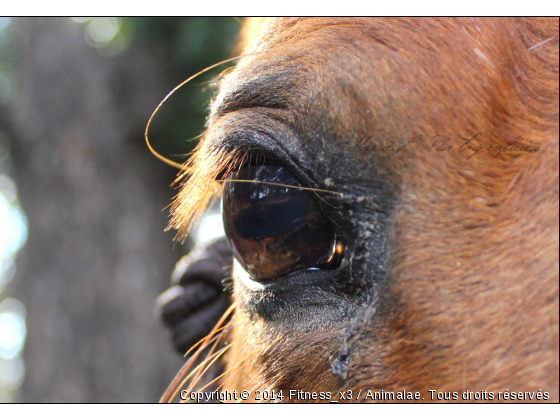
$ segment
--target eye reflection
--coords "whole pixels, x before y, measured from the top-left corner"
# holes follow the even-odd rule
[[[335,232],[330,222],[324,217],[316,203],[305,190],[261,183],[265,182],[295,186],[302,186],[284,167],[268,164],[257,166],[246,166],[231,176],[230,180],[251,180],[260,182],[225,182],[224,188],[222,208],[225,233],[237,259],[247,272],[257,280],[265,280],[274,279],[302,269],[314,269],[326,268],[333,262],[337,249]]]

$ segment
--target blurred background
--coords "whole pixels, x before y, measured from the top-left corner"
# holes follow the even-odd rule
[[[241,24],[232,18],[0,18],[0,402],[156,402],[184,361],[174,350],[153,306],[157,296],[167,288],[174,263],[191,247],[192,239],[181,245],[173,242],[174,232],[164,232],[168,218],[167,207],[178,190],[170,186],[178,172],[149,154],[142,135],[151,112],[172,88],[199,70],[237,54],[236,47]],[[171,98],[157,115],[149,133],[155,149],[178,162],[196,145],[195,137],[202,132],[214,82],[222,67],[190,83]]]

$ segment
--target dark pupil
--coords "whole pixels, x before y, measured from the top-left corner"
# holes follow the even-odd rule
[[[226,182],[224,186],[223,201],[223,214],[225,233],[236,257],[245,269],[256,279],[273,279],[305,268],[323,268],[333,257],[335,242],[335,233],[330,223],[323,215],[308,191],[263,183],[264,182],[294,186],[301,186],[295,178],[283,167],[273,165],[246,166],[230,177],[229,180],[248,180],[260,182]]]

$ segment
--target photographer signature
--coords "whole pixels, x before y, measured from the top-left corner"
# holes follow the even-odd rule
[[[409,150],[411,145],[423,144],[427,143],[428,148],[426,150],[430,152],[443,153],[457,152],[462,153],[464,152],[468,154],[467,161],[481,152],[488,152],[493,160],[503,153],[534,153],[540,151],[540,146],[533,144],[530,140],[528,143],[519,135],[511,141],[504,145],[494,145],[483,142],[480,138],[482,133],[478,133],[469,138],[459,137],[459,144],[451,144],[451,137],[436,134],[426,141],[423,135],[418,135],[408,141],[400,147],[396,147],[392,140],[389,144],[383,145],[378,145],[373,142],[374,135],[363,137],[357,141],[355,147],[363,152],[386,152],[398,154]]]

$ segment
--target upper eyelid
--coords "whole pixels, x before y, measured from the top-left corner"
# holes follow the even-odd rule
[[[288,153],[280,142],[273,133],[267,133],[262,130],[257,130],[252,127],[248,129],[227,130],[228,132],[210,141],[210,148],[236,154],[238,157],[237,161],[239,165],[236,169],[239,169],[246,164],[247,160],[251,159],[256,162],[259,158],[264,161],[286,167],[291,172],[301,173],[303,165],[299,162],[301,155],[294,158],[292,153]],[[222,171],[216,179],[217,180],[223,177],[226,171]]]
[[[221,116],[213,121],[207,132],[206,140],[209,150],[221,150],[227,153],[236,153],[240,155],[246,153],[262,155],[289,170],[296,179],[304,186],[310,188],[325,189],[329,188],[318,175],[317,166],[309,151],[291,124],[290,111],[281,111],[264,108],[256,107],[239,109]],[[219,181],[232,172],[222,171],[216,179]]]
[[[306,177],[302,177],[302,170],[298,163],[288,157],[281,158],[277,155],[267,149],[258,147],[249,147],[247,148],[239,148],[236,152],[243,155],[236,168],[228,171],[223,171],[216,177],[216,181],[223,181],[232,174],[238,171],[243,167],[249,165],[253,166],[266,165],[274,165],[283,167],[289,171],[292,175],[301,185],[305,189],[312,188],[311,182]]]
[[[238,158],[236,160],[234,167],[230,166],[230,167],[224,169],[215,176],[215,181],[222,181],[248,164],[252,159],[255,165],[258,165],[266,163],[274,163],[278,165],[283,166],[273,157],[267,155],[269,155],[266,151],[262,151],[258,149],[253,148],[249,148],[245,149],[242,147],[235,149],[233,153],[237,154]],[[262,163],[258,162],[259,156],[262,156]]]
[[[231,150],[239,156],[235,168],[229,168],[218,173],[215,179],[217,181],[222,181],[234,172],[246,165],[248,156],[254,157],[255,163],[262,164],[256,161],[260,156],[265,162],[262,163],[274,164],[286,168],[300,183],[303,187],[310,188],[321,188],[320,184],[314,176],[308,176],[310,171],[304,163],[301,155],[294,158],[293,154],[288,153],[273,140],[269,144],[274,142],[274,147],[266,147],[260,142],[251,141],[243,143],[238,140],[233,142],[229,142],[228,136],[221,139],[214,145],[219,148],[223,147]],[[240,136],[235,135],[236,139]]]
[[[290,125],[290,116],[284,113],[272,112],[270,108],[255,107],[239,109],[221,116],[211,124],[207,133],[211,147],[232,151],[238,149],[246,152],[254,149],[263,153],[285,158],[290,156],[289,150],[295,151],[302,156],[304,150],[298,137]]]
[[[294,99],[290,96],[269,95],[271,91],[280,92],[288,92],[293,91],[295,87],[294,78],[296,74],[295,69],[300,68],[293,65],[292,60],[288,60],[280,66],[277,59],[268,65],[264,62],[260,62],[260,65],[247,70],[241,78],[239,74],[229,86],[229,88],[219,94],[211,116],[211,120],[215,120],[224,116],[230,113],[249,108],[264,108],[280,110],[289,108]]]

